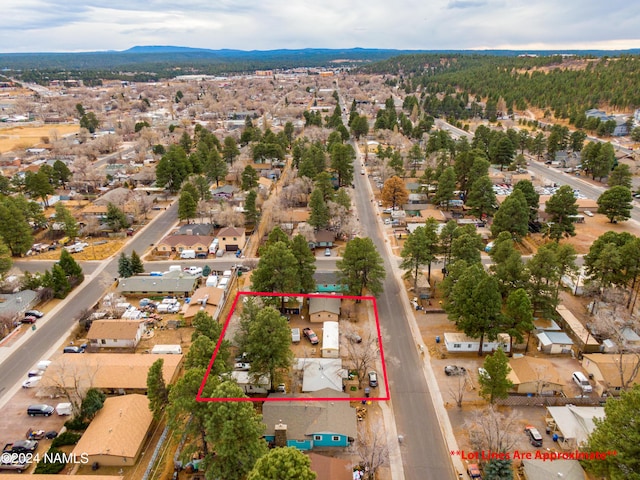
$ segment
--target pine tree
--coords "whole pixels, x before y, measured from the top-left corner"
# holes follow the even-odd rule
[[[118,265],[118,273],[121,278],[125,278],[132,277],[133,273],[130,260],[124,252],[122,252],[119,258]]]
[[[60,299],[65,298],[71,290],[71,286],[67,277],[64,271],[60,265],[57,263],[53,265],[51,272],[51,279],[54,297]]]
[[[129,259],[131,274],[134,275],[144,273],[144,266],[139,256],[135,250],[133,250]]]
[[[163,374],[163,368],[164,360],[160,359],[155,361],[149,369],[147,377],[147,396],[149,400],[149,408],[153,414],[154,419],[159,419],[165,407],[168,403],[169,397],[167,386],[166,386]]]
[[[65,249],[62,249],[60,257],[58,263],[64,272],[67,277],[73,278],[80,282],[84,279],[82,268],[75,260],[69,252]]]

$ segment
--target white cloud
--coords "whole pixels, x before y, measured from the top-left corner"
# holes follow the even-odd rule
[[[107,3],[102,0],[3,0],[3,26],[0,30],[0,52],[121,50],[136,45],[177,45],[216,49],[233,48],[248,50],[263,50],[281,48],[355,48],[447,49],[500,48],[524,49],[635,48],[640,46],[636,28],[640,21],[640,10],[634,2],[618,0],[599,2],[538,0],[397,0],[393,2],[378,0],[328,0],[321,2],[306,0],[215,0],[112,0]]]

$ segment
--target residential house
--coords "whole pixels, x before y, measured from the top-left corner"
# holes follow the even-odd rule
[[[287,315],[298,315],[301,313],[304,303],[304,297],[285,297],[284,301],[284,305],[281,313]]]
[[[480,348],[479,338],[471,338],[461,332],[446,332],[444,335],[444,340],[446,348],[448,352],[477,352]],[[490,341],[485,338],[483,344],[483,352],[489,353],[498,349],[498,348],[502,348],[504,352],[510,352],[510,339],[508,334],[503,333],[498,335],[497,341]]]
[[[147,441],[148,432],[153,420],[153,416],[149,408],[149,400],[145,395],[133,394],[106,398],[103,406],[97,413],[74,448],[73,453],[79,458],[84,455],[88,455],[88,463],[116,467],[134,466],[138,460],[143,448]]]
[[[217,320],[224,304],[225,292],[227,290],[210,286],[197,288],[191,297],[190,302],[183,305],[181,312],[185,320],[189,323],[198,312],[204,311],[208,314],[215,320]]]
[[[214,224],[190,223],[185,225],[180,226],[173,235],[188,235],[205,236],[212,237],[214,233]]]
[[[316,480],[352,480],[355,478],[353,472],[353,462],[348,460],[318,454],[310,451],[307,455],[311,461],[311,470],[316,473]]]
[[[234,197],[234,196],[239,190],[238,188],[232,185],[224,185],[217,188],[211,188],[211,194],[214,199],[224,199],[228,200]]]
[[[274,181],[271,179],[263,177],[259,177],[258,182],[258,189],[262,191],[268,192],[272,189],[274,185]]]
[[[319,248],[329,248],[333,247],[336,237],[335,232],[328,230],[320,230],[315,233],[315,241],[310,241],[308,246],[312,249]]]
[[[164,359],[163,368],[163,377],[166,384],[171,384],[176,380],[183,356],[179,354],[159,354],[153,355],[129,353],[93,353],[91,354],[64,354],[56,357],[44,373],[40,385],[39,395],[48,396],[58,394],[62,390],[76,391],[85,388],[96,388],[108,394],[116,394],[134,393],[147,394],[147,374],[152,364],[160,358]]]
[[[244,228],[226,227],[220,230],[216,238],[219,240],[219,248],[225,251],[235,251],[243,249],[246,242],[246,236]]]
[[[155,250],[160,253],[166,253],[181,252],[184,250],[193,250],[197,253],[199,252],[208,253],[210,245],[215,237],[209,235],[187,234],[176,234],[166,236],[157,243]]]
[[[570,310],[565,305],[560,305],[555,309],[560,316],[559,324],[563,327],[571,338],[578,349],[583,352],[588,353],[599,352],[601,348],[600,342],[597,341],[590,332]]]
[[[338,279],[337,273],[334,271],[322,272],[316,271],[313,275],[317,293],[341,293],[347,291],[347,286],[341,283]]]
[[[263,422],[266,426],[264,438],[272,445],[296,447],[301,450],[312,450],[318,447],[347,447],[356,439],[357,431],[355,408],[351,407],[348,395],[331,389],[325,389],[312,393],[313,398],[344,398],[346,401],[305,401],[305,397],[312,395],[305,395],[295,398],[288,394],[274,393],[268,398],[291,398],[291,401],[268,401],[263,404]]]
[[[246,394],[262,395],[267,394],[271,387],[271,383],[268,375],[264,375],[256,379],[247,371],[238,371],[236,370],[231,372],[230,376],[242,390]]]
[[[569,336],[565,332],[559,331],[544,331],[536,334],[538,341],[538,350],[548,354],[569,354],[572,350],[573,342]]]
[[[339,358],[340,354],[339,349],[339,323],[336,321],[325,321],[323,324],[321,356],[324,358]]]
[[[515,358],[509,360],[510,371],[507,378],[513,383],[513,389],[514,393],[521,394],[551,395],[562,392],[564,384],[561,380],[557,371],[551,362],[545,359],[526,356]]]
[[[329,321],[337,321],[339,318],[341,306],[341,298],[329,297],[310,297],[308,301],[309,307],[309,320],[314,323],[317,323]]]
[[[118,292],[124,295],[166,295],[190,297],[197,287],[199,281],[199,277],[180,271],[170,271],[161,276],[135,276],[119,279],[117,289]]]
[[[615,353],[609,354],[596,353],[592,354],[584,354],[582,365],[584,369],[595,382],[595,386],[594,391],[599,395],[619,395],[627,383],[629,387],[640,383],[640,376],[639,372],[640,368],[638,355],[634,353],[619,354]]]
[[[522,472],[524,476],[524,480],[548,480],[554,478],[560,478],[563,480],[584,480],[587,478],[584,470],[578,460],[555,459],[551,461],[540,459],[526,459],[522,461]]]
[[[145,324],[144,320],[94,320],[87,334],[87,337],[90,347],[101,348],[135,349],[141,339],[145,329]]]
[[[337,358],[317,358],[310,357],[306,358],[298,358],[293,366],[294,370],[302,371],[303,379],[302,392],[314,392],[329,389],[339,392],[343,392],[343,381],[348,378],[348,371],[342,365],[341,359]]]
[[[586,442],[589,436],[595,428],[594,418],[605,419],[605,413],[604,407],[587,407],[571,405],[564,406],[547,406],[547,412],[546,423],[551,433],[557,435],[558,443],[562,448],[573,450],[579,447]]]

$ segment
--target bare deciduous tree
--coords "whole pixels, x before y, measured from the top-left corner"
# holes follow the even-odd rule
[[[359,422],[358,427],[358,437],[354,449],[357,456],[365,469],[363,480],[372,480],[376,478],[376,472],[382,467],[389,464],[389,447],[386,440],[387,436],[381,420],[372,418],[369,422]]]
[[[449,381],[448,393],[455,402],[460,409],[462,406],[464,394],[467,390],[469,385],[469,381],[466,373],[463,375],[456,377],[456,381],[454,382]]]
[[[513,450],[517,442],[517,436],[520,432],[515,412],[505,415],[497,411],[494,406],[490,406],[482,410],[477,410],[471,419],[466,422],[470,440],[473,450],[479,451],[506,452]]]
[[[347,362],[352,370],[355,370],[358,376],[359,387],[361,388],[369,370],[374,364],[379,354],[378,341],[377,337],[369,333],[363,337],[359,343],[352,340],[352,336],[355,332],[353,328],[346,325],[343,329],[344,348],[347,353]]]

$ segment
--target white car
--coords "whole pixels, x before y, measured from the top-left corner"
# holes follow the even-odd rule
[[[22,385],[22,388],[32,388],[38,386],[42,378],[42,376],[33,376],[24,381]]]
[[[244,371],[249,371],[250,369],[250,364],[245,362],[238,362],[234,364],[234,368],[235,370]]]

